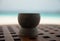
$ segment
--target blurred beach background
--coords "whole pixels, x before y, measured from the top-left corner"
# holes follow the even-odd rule
[[[18,13],[26,13],[24,12],[29,13],[36,13],[34,12],[39,13],[40,13],[41,19],[40,23],[38,24],[55,24],[60,25],[60,0],[0,0],[0,25],[4,25],[9,24],[7,25],[12,24],[18,24]]]

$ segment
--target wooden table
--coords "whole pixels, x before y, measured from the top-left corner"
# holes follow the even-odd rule
[[[39,31],[38,36],[37,38],[29,38],[27,37],[19,38],[19,31],[20,27],[16,24],[17,25],[0,25],[0,41],[60,41],[60,25],[46,25],[48,24],[44,25],[42,24],[38,26],[38,33]]]

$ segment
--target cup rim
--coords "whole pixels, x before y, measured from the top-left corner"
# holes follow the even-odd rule
[[[18,13],[21,14],[41,14],[39,13]]]

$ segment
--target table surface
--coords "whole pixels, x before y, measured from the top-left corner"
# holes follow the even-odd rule
[[[60,25],[53,25],[49,24],[51,25],[45,24],[47,25],[43,24],[45,25],[42,24],[38,25],[37,29],[38,27],[38,33],[39,31],[38,36],[37,38],[29,38],[25,37],[23,38],[19,38],[19,32],[20,26],[16,24],[14,25],[0,25],[0,41],[60,41]]]

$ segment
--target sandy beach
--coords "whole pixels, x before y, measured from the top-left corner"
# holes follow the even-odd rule
[[[6,17],[1,16],[0,19],[0,25],[4,25],[11,24],[18,24],[18,20],[17,17],[10,16],[12,17],[8,16],[4,16]],[[48,17],[41,17],[40,23],[38,24],[55,24],[60,25],[60,18],[56,18]]]

